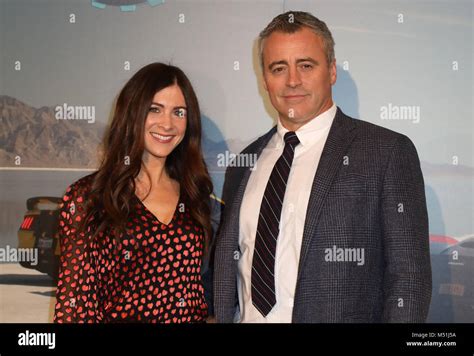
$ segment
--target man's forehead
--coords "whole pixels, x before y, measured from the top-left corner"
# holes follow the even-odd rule
[[[304,30],[300,30],[293,33],[287,33],[279,31],[272,33],[269,37],[264,40],[263,47],[264,52],[268,51],[269,49],[274,50],[289,50],[293,49],[304,50],[305,48],[310,49],[317,49],[322,47],[323,41],[321,37],[310,30],[302,31]]]
[[[313,31],[311,28],[306,27],[302,27],[302,28],[297,30],[293,32],[289,32],[277,30],[273,32],[268,36],[266,40],[272,39],[276,39],[281,40],[287,39],[289,40],[297,38],[307,38],[312,40],[316,39],[316,38],[321,40],[321,36]]]
[[[306,38],[283,36],[285,37],[269,37],[264,44],[263,51],[264,56],[269,57],[281,56],[282,55],[294,57],[302,57],[320,55],[324,55],[324,49],[322,40],[315,34],[314,37]]]

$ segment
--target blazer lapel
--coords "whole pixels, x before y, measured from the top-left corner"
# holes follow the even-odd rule
[[[252,171],[251,167],[244,169],[243,173],[237,188],[229,216],[232,217],[232,223],[229,225],[233,226],[232,231],[234,234],[233,239],[238,242],[239,230],[239,223],[240,209],[243,198],[245,191],[250,175]],[[276,125],[271,130],[257,140],[254,145],[245,150],[240,153],[242,154],[257,154],[257,161],[263,150],[266,146],[276,131]]]
[[[298,272],[298,281],[300,279],[307,252],[312,238],[314,237],[318,222],[327,194],[336,175],[343,162],[343,156],[355,136],[356,131],[353,119],[349,118],[338,108],[332,125],[327,138],[313,182],[309,201],[306,214],[300,258]]]

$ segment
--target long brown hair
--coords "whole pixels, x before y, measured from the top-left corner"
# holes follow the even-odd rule
[[[125,85],[118,96],[111,124],[105,139],[103,159],[99,169],[95,174],[87,203],[85,224],[94,223],[94,237],[109,227],[121,235],[125,230],[135,192],[135,179],[141,170],[144,147],[144,131],[145,123],[154,95],[164,88],[177,84],[183,93],[187,108],[187,125],[184,138],[166,159],[165,168],[169,176],[180,183],[180,200],[189,207],[190,216],[204,231],[204,247],[209,246],[209,240],[212,235],[210,219],[210,209],[209,202],[213,187],[202,153],[201,140],[201,121],[198,101],[189,79],[179,68],[161,63],[152,63],[140,69]]]

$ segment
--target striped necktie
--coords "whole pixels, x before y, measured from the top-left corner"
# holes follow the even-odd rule
[[[300,142],[295,132],[291,131],[286,133],[284,137],[285,145],[283,152],[274,166],[266,186],[261,205],[258,222],[252,263],[251,282],[251,289],[252,303],[263,316],[267,316],[276,303],[275,288],[275,279],[274,275],[275,267],[275,256],[282,206],[289,174],[294,156],[294,152],[295,148]]]

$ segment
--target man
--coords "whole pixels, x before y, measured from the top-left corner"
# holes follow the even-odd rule
[[[325,23],[306,12],[289,12],[278,16],[260,33],[259,44],[265,89],[279,115],[277,126],[248,146],[242,153],[258,155],[257,168],[233,167],[227,170],[223,196],[225,208],[216,244],[214,282],[215,313],[218,322],[422,322],[427,316],[431,294],[431,275],[428,234],[428,221],[422,173],[415,147],[407,137],[375,125],[348,117],[333,103],[331,89],[336,81],[336,65],[333,38]]]

